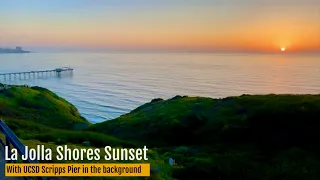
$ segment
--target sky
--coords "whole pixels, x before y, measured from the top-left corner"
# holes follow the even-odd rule
[[[201,52],[208,51],[250,52],[279,52],[281,48],[285,47],[287,52],[311,52],[320,51],[320,0],[160,0],[49,0],[0,0],[0,47],[22,46],[31,49],[51,48],[102,49],[127,50],[145,50],[150,51],[154,50],[177,51],[197,51]]]

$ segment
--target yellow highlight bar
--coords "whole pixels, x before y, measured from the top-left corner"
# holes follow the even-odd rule
[[[42,164],[17,163],[7,163],[5,167],[5,176],[16,177],[27,176],[25,177],[35,176],[52,177],[57,176],[61,177],[82,176],[82,177],[89,176],[127,176],[125,177],[134,176],[146,177],[150,176],[150,164],[85,164],[66,164],[62,163]]]

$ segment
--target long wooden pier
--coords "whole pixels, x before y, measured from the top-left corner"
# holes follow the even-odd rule
[[[41,77],[56,76],[61,76],[63,72],[64,73],[72,73],[73,71],[73,69],[69,67],[61,67],[63,68],[58,68],[50,70],[44,70],[32,71],[22,72],[4,73],[0,74],[0,78],[5,79],[15,79],[19,78],[20,79],[24,78],[25,79],[30,78],[28,79]]]

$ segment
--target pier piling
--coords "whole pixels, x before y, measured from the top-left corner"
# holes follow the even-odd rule
[[[50,70],[42,70],[34,71],[20,72],[4,73],[0,73],[0,78],[5,79],[3,80],[10,79],[17,79],[17,76],[20,80],[22,78],[26,79],[29,78],[29,79],[33,78],[42,77],[46,77],[50,75],[60,76],[61,74],[65,72],[68,73],[72,73],[73,71],[73,69],[69,67],[63,67],[61,68],[57,68]]]

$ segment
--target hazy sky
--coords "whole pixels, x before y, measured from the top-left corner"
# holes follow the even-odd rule
[[[18,45],[31,48],[44,47],[50,48],[65,47],[107,49],[161,49],[174,50],[178,49],[187,50],[210,50],[217,51],[221,50],[234,51],[278,51],[282,47],[286,47],[288,51],[313,51],[320,50],[320,0],[160,0],[44,0],[0,0],[0,46],[14,46]]]

